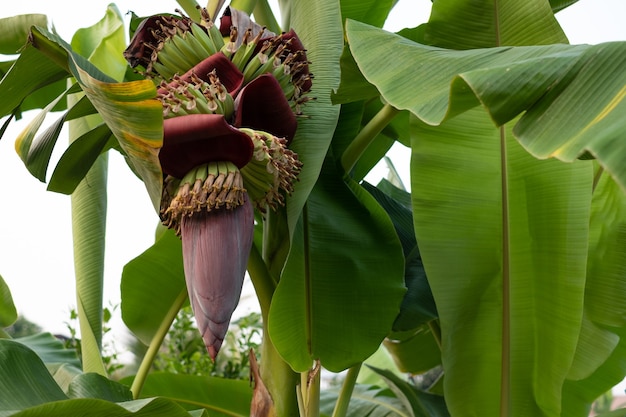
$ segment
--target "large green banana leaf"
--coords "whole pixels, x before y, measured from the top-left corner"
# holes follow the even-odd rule
[[[142,397],[162,396],[171,399],[187,410],[194,410],[200,408],[208,409],[211,416],[218,416],[241,417],[248,416],[250,412],[250,404],[252,396],[252,389],[248,381],[204,376],[177,374],[157,372],[148,376],[142,390]]]
[[[128,390],[121,385],[95,374],[80,374],[69,384],[67,393],[62,390],[39,357],[25,345],[11,340],[0,340],[0,412],[0,416],[69,416],[148,416],[152,417],[163,416],[189,416],[189,413],[172,401],[162,398],[153,398],[133,401],[129,401]]]
[[[319,359],[324,367],[333,371],[340,371],[364,360],[375,351],[391,328],[404,294],[404,259],[401,246],[389,217],[373,198],[351,179],[344,183],[330,155],[318,182],[310,195],[301,220],[295,233],[289,258],[271,304],[269,319],[270,338],[283,358],[296,370],[302,372],[310,368],[314,359]]]
[[[22,112],[31,109],[44,107],[65,90],[65,80],[46,77],[45,68],[40,78],[32,78],[28,85],[13,84],[16,79],[29,78],[29,74],[40,71],[39,66],[35,65],[20,71],[11,70],[16,60],[0,62],[0,79],[4,78],[10,71],[11,74],[14,96],[4,96],[0,108],[0,118],[12,113],[19,118]],[[0,25],[3,29],[0,35],[0,53],[10,55],[19,53],[21,48],[26,44],[30,28],[34,25],[42,27],[46,27],[48,23],[47,16],[39,14],[26,14],[0,19]],[[58,105],[57,110],[64,108],[64,101]],[[24,61],[24,58],[17,57],[17,60]],[[23,93],[29,96],[24,99]]]
[[[394,393],[413,413],[414,417],[450,417],[447,409],[444,398],[441,396],[430,394],[420,390],[416,386],[401,378],[390,371],[369,367],[380,376]]]
[[[442,323],[446,397],[452,415],[561,415],[562,389],[567,377],[586,375],[601,363],[579,365],[584,339],[578,335],[583,318],[592,170],[587,162],[564,165],[557,162],[535,160],[513,139],[512,126],[502,124],[519,122],[514,131],[532,153],[539,145],[563,150],[553,154],[569,162],[588,150],[624,188],[623,153],[614,139],[624,132],[621,104],[622,77],[619,62],[626,49],[621,43],[595,47],[581,46],[505,47],[501,45],[530,45],[564,41],[563,35],[543,2],[502,1],[469,3],[443,0],[434,4],[429,24],[424,29],[424,39],[435,46],[420,45],[355,22],[347,23],[347,36],[353,56],[366,79],[377,87],[385,100],[397,108],[409,110],[421,120],[413,119],[412,189],[416,232]],[[602,83],[601,94],[583,89],[574,80],[582,75],[589,87],[590,72]],[[524,136],[530,127],[551,130],[553,137],[544,136],[531,146]],[[596,348],[591,350],[605,359],[612,348]],[[587,128],[601,131],[592,137],[578,135]],[[569,116],[564,123],[555,123],[556,113]],[[581,103],[593,102],[589,111],[581,112]],[[530,107],[531,111],[518,120],[514,117]],[[394,67],[379,65],[393,59]],[[601,65],[596,65],[593,55],[600,56]],[[535,29],[519,31],[520,24]],[[468,51],[443,50],[441,46]],[[563,401],[563,415],[568,415]]]
[[[304,109],[306,117],[299,119],[297,132],[291,146],[303,162],[303,167],[293,194],[288,200],[287,210],[290,233],[294,230],[305,202],[318,177],[338,119],[339,107],[331,105],[330,94],[339,85],[339,58],[343,44],[343,38],[339,2],[327,0],[313,2],[306,0],[293,0],[290,5],[289,21],[287,26],[294,29],[307,49],[307,58],[311,61],[310,70],[315,75],[311,95],[316,97],[315,101],[308,103]]]
[[[626,129],[626,120],[620,116],[623,112],[624,82],[623,61],[626,57],[626,43],[614,43],[597,45],[552,45],[537,47],[496,47],[459,51],[453,51],[414,43],[399,36],[380,31],[356,22],[347,22],[348,39],[357,62],[368,80],[376,85],[385,99],[396,108],[409,110],[428,124],[438,124],[480,104],[486,107],[495,124],[500,125],[510,121],[523,111],[528,110],[515,126],[514,132],[521,142],[532,154],[542,158],[553,157],[570,162],[586,152],[590,152],[622,187],[626,188],[626,166],[622,163],[626,154],[620,136]],[[394,60],[395,65],[390,67],[380,65],[381,61]]]
[[[67,364],[76,368],[81,369],[81,364],[78,359],[76,350],[74,349],[65,348],[62,342],[50,333],[39,333],[32,335],[14,339],[13,340],[22,344],[33,350],[42,361],[47,364]]]
[[[597,170],[592,205],[587,273],[587,283],[585,291],[585,312],[581,336],[573,365],[563,390],[563,411],[568,410],[571,415],[585,415],[591,402],[599,396],[623,380],[626,373],[626,336],[624,294],[624,277],[626,277],[626,195],[610,177]]]
[[[471,415],[479,409],[491,415],[519,415],[523,409],[536,416],[559,416],[561,387],[572,363],[582,317],[591,177],[589,163],[565,165],[556,161],[538,161],[523,150],[511,136],[510,130],[495,130],[482,110],[477,108],[434,128],[415,120],[412,166],[412,187],[416,233],[441,320],[445,393],[452,416]]]
[[[125,265],[122,273],[121,290],[121,307],[123,320],[130,330],[146,345],[150,345],[165,321],[165,332],[180,308],[187,299],[187,294],[183,269],[181,241],[170,229],[160,235],[153,246]]]

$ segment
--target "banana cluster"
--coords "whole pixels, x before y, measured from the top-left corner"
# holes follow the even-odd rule
[[[215,25],[209,22],[202,26],[185,17],[159,15],[148,18],[141,23],[131,44],[124,54],[132,67],[140,66],[144,67],[143,75],[150,78],[170,79],[176,74],[182,74],[207,57],[220,51],[224,45],[223,37]]]
[[[228,118],[232,116],[234,112],[234,99],[226,90],[217,76],[215,69],[207,74],[209,80],[208,82],[200,78],[194,72],[190,74],[190,82],[188,82],[177,74],[172,77],[172,81],[168,83],[164,81],[161,82],[157,97],[161,102],[163,106],[163,112],[164,118],[174,117],[192,114],[221,114]]]
[[[241,170],[248,193],[259,211],[264,212],[266,205],[275,210],[278,205],[284,204],[284,194],[290,195],[293,191],[293,184],[297,179],[302,166],[295,153],[286,147],[286,140],[275,136],[269,133],[245,128],[239,129],[249,135],[253,141],[254,145],[253,157]]]
[[[169,176],[165,185],[163,199],[168,201],[163,205],[161,216],[164,225],[179,234],[183,216],[190,216],[200,212],[210,212],[222,208],[231,209],[243,205],[246,191],[243,185],[243,179],[240,170],[230,162],[221,161],[203,164],[188,172],[182,180]],[[175,195],[170,193],[174,191]]]

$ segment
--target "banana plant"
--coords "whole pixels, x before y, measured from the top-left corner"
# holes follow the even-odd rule
[[[64,414],[89,405],[105,413],[185,415],[190,404],[235,415],[363,415],[457,416],[490,415],[587,416],[591,402],[625,376],[623,289],[626,272],[626,178],[624,169],[623,66],[626,44],[570,45],[553,15],[574,1],[434,1],[428,23],[393,34],[381,29],[394,1],[281,1],[282,29],[265,1],[234,1],[218,27],[214,1],[204,10],[182,0],[183,13],[132,20],[133,40],[124,54],[130,64],[105,71],[108,57],[79,35],[70,45],[41,27],[30,28],[29,43],[1,81],[0,115],[15,115],[43,100],[45,112],[68,108],[55,127],[36,137],[42,117],[34,119],[18,142],[18,151],[34,176],[45,181],[48,162],[62,123],[78,119],[84,126],[58,163],[48,188],[70,194],[109,148],[121,151],[141,181],[163,223],[152,247],[125,266],[122,279],[122,315],[126,324],[149,348],[129,388],[76,371],[74,389],[49,379],[31,351],[12,341],[2,341],[0,366],[21,363],[20,387],[39,381],[1,405],[7,410],[49,411],[50,402],[64,402]],[[247,266],[263,315],[264,333],[260,369],[253,369],[254,390],[216,380],[150,373],[150,366],[177,311],[190,299],[210,356],[217,354]],[[362,180],[396,140],[411,148],[411,192],[386,181],[372,186]],[[320,393],[320,367],[336,372],[349,370],[340,391]],[[396,372],[361,365],[385,354],[395,363]],[[252,405],[243,409],[225,392],[235,392]],[[401,379],[402,372],[419,376],[419,386]],[[366,374],[378,387],[359,385],[359,374]],[[56,94],[42,100],[40,88],[47,84]],[[89,326],[97,347],[97,327]],[[287,166],[285,179],[274,175]],[[107,401],[84,401],[90,395]],[[221,238],[223,245],[207,244]]]

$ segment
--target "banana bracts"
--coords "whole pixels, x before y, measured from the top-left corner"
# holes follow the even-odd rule
[[[175,230],[182,240],[185,277],[197,324],[211,358],[215,359],[227,331],[231,316],[239,300],[254,230],[254,207],[261,211],[284,204],[285,195],[291,194],[302,164],[288,146],[294,138],[302,106],[311,99],[306,95],[312,86],[305,50],[294,31],[276,35],[255,24],[243,13],[228,8],[218,30],[204,10],[200,23],[183,16],[152,16],[141,23],[124,55],[129,63],[157,85],[157,98],[163,106],[164,135],[159,157],[164,179],[160,216],[164,225]]]
[[[251,248],[254,223],[253,209],[248,197],[244,196],[245,202],[236,208],[217,210],[213,212],[201,211],[194,215],[183,217],[181,223],[181,233],[184,258],[184,268],[190,301],[195,315],[197,325],[211,358],[215,360],[229,326],[231,316],[238,303],[246,270],[248,256]]]

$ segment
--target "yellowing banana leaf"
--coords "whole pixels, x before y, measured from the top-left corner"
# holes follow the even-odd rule
[[[626,51],[626,43],[620,42],[592,46],[586,45],[507,46],[457,51],[418,44],[393,34],[353,21],[347,21],[347,35],[353,56],[367,80],[376,86],[386,101],[397,108],[409,110],[426,123],[437,125],[475,106],[482,105],[487,109],[495,125],[502,125],[528,109],[514,129],[515,135],[529,152],[540,158],[555,157],[565,161],[571,161],[589,151],[625,190],[626,186],[626,149],[620,139],[626,131],[624,95]],[[394,66],[379,65],[393,60]]]
[[[116,137],[127,156],[132,169],[143,179],[155,208],[159,207],[162,177],[157,155],[162,139],[162,119],[161,106],[156,99],[156,89],[153,83],[148,80],[118,83],[101,72],[92,64],[72,51],[71,47],[55,35],[35,27],[32,32],[32,45],[50,58],[43,61],[54,62],[70,71],[80,85],[83,91]],[[33,49],[30,45],[25,51]]]

